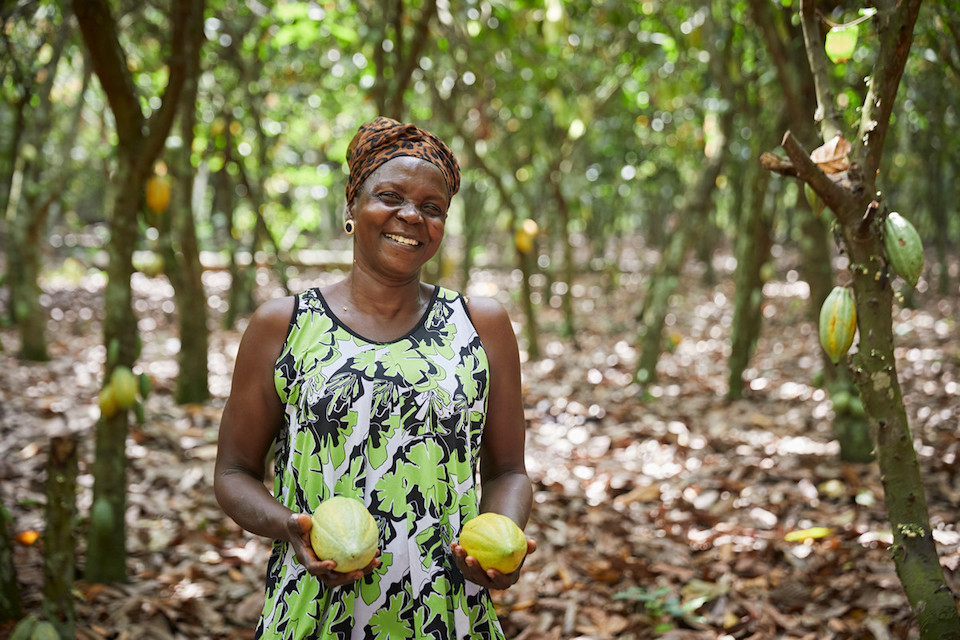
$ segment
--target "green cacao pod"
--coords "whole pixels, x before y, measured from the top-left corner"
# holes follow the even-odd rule
[[[805,198],[816,216],[819,217],[825,207],[825,206],[817,193],[809,183],[803,182],[803,191]]]
[[[484,570],[494,569],[505,574],[511,573],[519,567],[527,553],[527,543],[523,532],[512,519],[494,512],[485,512],[467,522],[462,528],[459,543],[469,555],[477,559]]]
[[[904,217],[896,212],[890,212],[885,219],[884,228],[884,249],[887,257],[888,263],[896,273],[912,286],[916,285],[922,272],[924,264],[924,256],[922,243],[919,235],[914,226]]]
[[[62,640],[56,628],[51,622],[45,621],[40,621],[34,629],[30,638],[30,640]]]
[[[136,402],[139,391],[139,383],[137,378],[127,366],[119,365],[111,372],[111,377],[110,384],[113,388],[114,395],[118,404],[122,408],[128,408]]]
[[[856,330],[856,308],[852,294],[847,288],[838,286],[829,293],[821,308],[819,318],[819,334],[821,345],[831,360],[835,365],[847,353],[853,342]]]
[[[335,571],[345,573],[366,567],[376,556],[379,534],[376,522],[363,503],[356,499],[343,496],[335,496],[323,501],[312,514],[312,525],[310,531],[311,546],[318,557],[322,560],[333,560],[336,564]]]

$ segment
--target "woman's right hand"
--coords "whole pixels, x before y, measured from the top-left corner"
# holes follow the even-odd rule
[[[310,530],[312,526],[312,520],[309,514],[299,513],[292,513],[287,521],[288,541],[292,546],[298,560],[310,574],[318,578],[328,587],[335,587],[351,583],[361,579],[380,566],[379,553],[365,568],[346,573],[334,571],[336,564],[333,560],[320,560],[313,550],[310,540]]]

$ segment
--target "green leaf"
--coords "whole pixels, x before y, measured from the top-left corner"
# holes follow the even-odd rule
[[[828,57],[835,63],[845,62],[851,58],[856,47],[858,36],[858,27],[857,25],[842,27],[834,27],[827,33],[825,43],[825,49]]]

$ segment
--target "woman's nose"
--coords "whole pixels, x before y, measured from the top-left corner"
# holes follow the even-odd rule
[[[397,216],[406,222],[411,223],[419,222],[422,218],[422,215],[418,207],[414,204],[410,202],[404,202],[397,213]]]

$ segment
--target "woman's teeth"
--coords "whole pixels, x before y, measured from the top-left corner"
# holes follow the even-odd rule
[[[410,239],[400,236],[392,234],[384,234],[389,238],[401,244],[412,246],[416,246],[420,244],[418,241]]]

